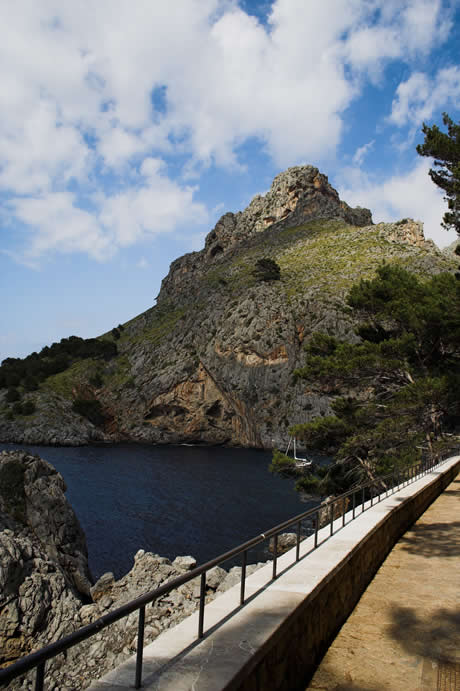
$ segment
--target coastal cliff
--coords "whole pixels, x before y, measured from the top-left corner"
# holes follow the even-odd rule
[[[315,332],[321,331],[355,343],[354,319],[344,297],[358,278],[371,278],[382,261],[394,262],[424,277],[456,269],[455,255],[440,252],[432,242],[424,239],[422,223],[410,219],[373,225],[370,210],[348,207],[329,183],[327,177],[312,166],[297,166],[277,175],[267,195],[255,197],[243,212],[224,214],[207,236],[204,248],[175,260],[163,282],[155,306],[98,339],[117,347],[115,357],[81,357],[67,368],[40,381],[38,389],[30,391],[20,382],[19,395],[34,408],[14,411],[6,387],[0,390],[0,437],[1,441],[75,445],[101,441],[132,441],[167,444],[172,443],[224,444],[268,448],[284,444],[290,426],[330,413],[329,392],[309,389],[302,382],[292,383],[293,370],[306,365],[304,346]],[[279,268],[279,281],[254,270],[261,259],[271,259]],[[99,415],[84,414],[96,406]]]

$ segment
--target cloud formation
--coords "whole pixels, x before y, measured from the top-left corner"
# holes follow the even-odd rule
[[[419,72],[412,73],[408,80],[400,83],[396,91],[396,95],[392,104],[392,110],[388,120],[399,127],[409,124],[418,127],[421,122],[429,120],[435,111],[442,107],[451,107],[460,108],[460,67],[456,66],[450,67],[441,69],[431,78],[426,74]]]
[[[239,170],[238,147],[249,138],[257,138],[277,166],[332,159],[344,133],[344,113],[368,81],[378,83],[389,60],[410,60],[426,54],[450,32],[450,13],[440,0],[331,0],[327,3],[314,3],[303,0],[274,0],[266,26],[242,10],[235,0],[175,0],[173,13],[166,4],[147,0],[105,0],[64,3],[53,0],[25,0],[21,3],[5,2],[0,5],[0,62],[4,78],[0,95],[0,191],[8,196],[7,211],[30,231],[30,242],[25,254],[30,262],[49,252],[82,252],[101,260],[148,235],[174,231],[185,220],[200,227],[209,217],[202,203],[196,201],[197,188],[170,178],[161,161],[170,156],[183,156],[188,171],[212,164]],[[445,70],[435,95],[427,77],[415,74],[398,88],[391,118],[393,124],[402,124],[437,106],[458,81],[458,74]]]

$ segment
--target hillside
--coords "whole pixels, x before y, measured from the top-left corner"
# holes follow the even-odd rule
[[[243,212],[225,214],[207,236],[204,249],[174,260],[160,290],[155,306],[100,339],[117,343],[116,357],[84,357],[67,368],[42,380],[37,391],[26,391],[22,383],[17,387],[23,401],[32,401],[37,409],[32,414],[15,414],[5,387],[0,392],[0,439],[4,441],[67,444],[125,440],[158,443],[195,443],[243,445],[267,448],[285,443],[290,426],[330,412],[328,392],[309,391],[302,382],[292,383],[292,370],[305,365],[304,345],[317,330],[356,342],[351,311],[343,300],[352,284],[359,278],[371,278],[382,261],[395,262],[423,277],[456,269],[455,255],[439,251],[431,241],[424,240],[422,224],[406,218],[396,223],[373,224],[370,211],[361,208],[351,209],[315,167],[293,167],[277,176],[265,197],[257,196]],[[271,258],[280,266],[280,280],[265,280],[253,273],[258,259]],[[75,400],[97,402],[96,426],[73,409]]]

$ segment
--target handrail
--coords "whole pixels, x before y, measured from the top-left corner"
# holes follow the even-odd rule
[[[356,516],[356,509],[361,505],[361,514],[366,510],[366,490],[377,488],[383,482],[391,479],[391,486],[374,495],[371,491],[369,509],[375,501],[381,502],[381,495],[398,491],[400,487],[417,479],[439,465],[460,450],[460,447],[454,447],[440,454],[436,462],[422,461],[400,471],[396,471],[364,483],[342,494],[279,524],[272,528],[182,575],[102,616],[95,621],[40,649],[18,660],[4,669],[0,669],[0,685],[7,683],[35,668],[36,674],[35,691],[44,691],[45,663],[66,650],[98,633],[103,629],[139,609],[137,657],[135,679],[135,689],[141,688],[143,646],[146,605],[195,578],[201,577],[198,632],[199,640],[204,634],[204,618],[206,579],[206,572],[233,557],[242,554],[243,558],[240,591],[240,604],[244,605],[247,558],[248,550],[270,538],[274,537],[272,581],[277,578],[278,535],[287,528],[296,525],[297,531],[295,562],[300,560],[301,525],[303,520],[314,516],[314,549],[318,548],[319,516],[325,509],[330,517],[329,523],[331,537],[334,530],[334,521],[341,517],[343,527],[346,522],[346,500],[352,495],[352,521]],[[338,517],[334,516],[334,505],[340,505],[343,511]],[[357,505],[356,498],[360,493],[360,500]]]

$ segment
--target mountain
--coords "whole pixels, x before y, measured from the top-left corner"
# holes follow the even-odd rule
[[[443,253],[423,235],[423,224],[410,219],[374,225],[369,209],[349,207],[314,166],[297,166],[276,175],[268,194],[255,197],[243,212],[224,214],[206,239],[204,248],[175,260],[162,283],[155,307],[97,339],[102,355],[95,348],[71,359],[70,367],[41,379],[37,390],[28,391],[23,378],[16,389],[23,402],[32,401],[29,410],[14,405],[7,388],[0,389],[0,440],[32,443],[82,444],[94,441],[137,441],[155,443],[189,443],[228,444],[268,448],[285,443],[290,426],[330,412],[330,395],[292,382],[292,371],[305,364],[304,346],[314,332],[322,331],[356,343],[353,318],[345,299],[352,284],[361,278],[372,278],[381,262],[396,262],[423,277],[456,269],[457,262],[454,253]],[[52,351],[44,349],[40,362],[49,360]],[[270,274],[270,266],[281,270]]]

